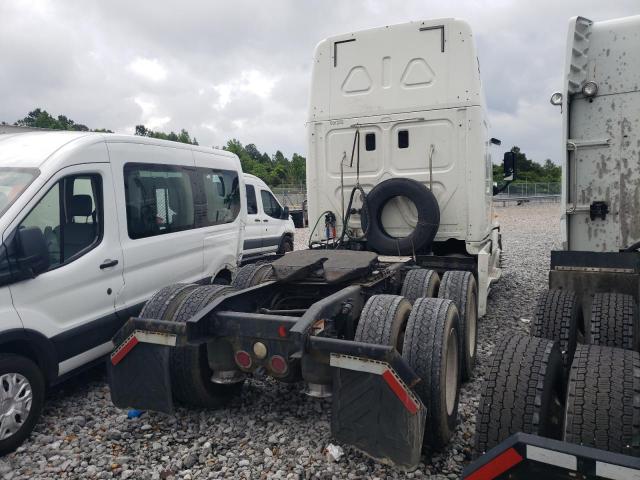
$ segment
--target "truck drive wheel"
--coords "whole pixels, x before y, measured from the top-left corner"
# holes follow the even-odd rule
[[[437,272],[427,269],[413,269],[408,271],[403,282],[401,294],[412,303],[418,298],[427,297],[436,297],[438,293],[438,289],[440,285],[440,278]]]
[[[404,332],[411,309],[411,303],[406,299],[401,296],[391,295],[374,295],[369,298],[362,310],[355,334],[354,340],[360,342],[395,346],[398,351],[402,352],[404,337]]]
[[[461,376],[463,381],[469,380],[472,377],[476,359],[477,341],[477,287],[475,279],[471,272],[461,271],[447,271],[443,275],[437,297],[453,300],[458,309],[459,315],[460,337],[460,343],[459,347],[461,359]]]
[[[591,310],[590,333],[590,344],[614,347],[638,351],[640,331],[637,324],[638,316],[635,302],[632,296],[618,293],[596,293],[593,298]]]
[[[564,404],[563,382],[564,376],[561,353],[557,342],[545,339],[519,334],[504,340],[496,347],[484,385],[477,416],[476,433],[476,453],[479,457],[517,431],[561,440],[563,426]]]
[[[425,431],[425,444],[437,449],[444,447],[451,437],[456,426],[458,409],[460,378],[458,346],[459,324],[457,308],[453,302],[445,299],[421,298],[415,301],[407,322],[402,356],[421,379],[414,389],[426,407],[427,415]]]
[[[558,341],[562,352],[565,369],[569,369],[575,350],[578,341],[584,342],[584,325],[581,307],[574,292],[565,290],[546,290],[540,296],[537,303],[534,319],[531,329],[531,335],[552,340]]]
[[[144,318],[163,320],[168,309],[173,310],[177,304],[174,300],[177,298],[181,298],[189,291],[197,287],[195,284],[173,284],[162,288],[151,297],[145,304],[139,314],[139,317]]]
[[[272,271],[271,263],[255,263],[253,264],[248,264],[241,267],[238,271],[235,277],[231,283],[231,286],[239,290],[243,290],[259,284],[267,279]]]
[[[38,366],[26,357],[7,353],[0,355],[0,455],[11,452],[20,446],[30,434],[37,422],[44,403],[44,395],[45,391],[44,378]]]
[[[632,456],[640,457],[640,356],[637,352],[609,347],[589,345],[578,345],[570,371],[567,395],[565,434],[565,441]]]

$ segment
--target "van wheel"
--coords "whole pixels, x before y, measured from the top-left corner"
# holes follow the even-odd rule
[[[416,299],[424,297],[437,297],[438,291],[440,284],[440,278],[437,272],[427,269],[413,269],[408,271],[403,282],[401,291],[401,295],[408,299],[412,304]]]
[[[0,456],[12,451],[22,444],[32,431],[40,415],[44,403],[45,385],[42,373],[35,363],[24,357],[11,354],[1,354],[0,359]]]
[[[421,379],[416,385],[414,389],[426,407],[427,416],[425,431],[425,444],[439,450],[446,445],[453,434],[457,422],[460,380],[459,356],[458,352],[459,320],[457,308],[451,300],[431,298],[419,298],[415,302],[407,322],[402,355],[409,365]]]
[[[288,236],[284,236],[281,241],[278,249],[276,253],[279,254],[284,254],[290,252],[294,250],[294,245],[292,239]]]
[[[242,381],[231,384],[219,384],[212,382],[213,370],[209,367],[207,355],[206,344],[195,346],[188,346],[178,347],[171,350],[169,362],[173,396],[181,403],[197,407],[208,408],[217,408],[225,404],[241,389]],[[219,285],[199,286],[188,292],[175,309],[175,314],[165,319],[179,323],[184,323],[218,297],[234,289],[230,287]]]
[[[235,277],[231,283],[231,286],[239,290],[243,290],[261,283],[269,278],[272,273],[272,268],[271,263],[256,263],[252,264],[248,264],[241,267],[238,271]]]

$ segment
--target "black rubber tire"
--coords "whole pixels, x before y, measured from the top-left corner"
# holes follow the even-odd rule
[[[218,408],[224,405],[241,390],[242,383],[227,385],[216,384],[211,381],[213,372],[209,366],[207,357],[206,344],[196,346],[184,346],[171,349],[169,365],[171,374],[172,392],[175,399],[183,404],[203,408]],[[174,315],[165,319],[180,323],[184,323],[212,301],[225,293],[234,290],[230,287],[219,285],[211,285],[207,286],[200,286],[190,291],[181,300],[175,311]]]
[[[458,315],[457,309],[452,301],[443,299],[429,298],[419,298],[414,304],[406,328],[402,356],[421,379],[415,386],[415,391],[425,405],[427,414],[424,447],[429,446],[434,449],[441,449],[448,443],[455,429],[457,421],[460,383],[459,355],[457,354],[458,342],[457,338],[451,339],[455,344],[455,364],[449,370],[447,364],[451,334],[459,334]],[[447,381],[453,382],[451,386],[455,385],[455,392],[450,399],[450,409],[447,402]]]
[[[559,343],[566,371],[570,367],[579,337],[584,341],[584,327],[582,311],[575,292],[564,290],[546,290],[539,296],[530,335],[560,342]]]
[[[0,441],[0,456],[13,451],[21,445],[28,437],[34,428],[41,414],[44,402],[45,394],[45,382],[42,372],[34,362],[27,358],[19,355],[11,354],[0,354],[0,376],[9,373],[18,373],[27,379],[31,387],[32,394],[31,407],[26,419],[22,424],[12,435],[5,439]],[[4,390],[5,386],[0,384],[0,388]]]
[[[174,301],[176,298],[181,299],[184,295],[198,286],[195,284],[173,284],[162,288],[153,295],[145,304],[139,314],[139,317],[144,318],[161,320],[165,318],[168,310],[174,311],[179,302]]]
[[[402,296],[382,294],[384,295],[374,295],[369,298],[362,310],[355,333],[354,340],[359,342],[394,346],[401,353],[403,348],[404,332],[411,309],[411,303]]]
[[[231,286],[239,290],[243,290],[259,284],[269,278],[272,272],[271,263],[255,263],[242,266],[238,271],[231,284]]]
[[[471,272],[463,271],[446,271],[442,277],[437,297],[451,300],[455,303],[459,313],[460,339],[461,373],[462,382],[472,378],[477,356],[478,311],[477,286],[475,278]]]
[[[561,440],[563,429],[564,405],[564,372],[559,344],[551,340],[519,334],[504,339],[496,348],[484,384],[476,424],[476,455],[480,456],[516,432],[528,433]]]
[[[293,240],[290,236],[286,235],[281,239],[281,240],[280,244],[276,253],[279,254],[284,254],[288,252],[290,252],[294,250],[294,245]]]
[[[401,291],[401,295],[403,296],[412,303],[418,298],[429,297],[434,298],[438,296],[438,291],[440,284],[440,278],[437,272],[427,269],[413,269],[408,271],[404,279]]]
[[[638,351],[640,331],[637,324],[638,316],[635,302],[632,296],[618,293],[596,293],[592,300],[590,324],[590,343],[594,345],[608,346]]]
[[[567,398],[565,432],[565,441],[636,457],[640,456],[640,356],[637,352],[609,347],[590,345],[578,345],[569,375]]]
[[[438,230],[440,222],[440,211],[438,203],[433,193],[423,184],[415,180],[407,178],[392,178],[377,184],[367,195],[367,206],[369,215],[362,215],[362,227],[366,234],[369,248],[383,255],[411,255],[415,252],[429,250]],[[397,238],[390,236],[384,229],[381,219],[381,215],[385,206],[391,199],[400,196],[405,197],[412,201],[416,207],[418,214],[418,219],[416,227],[408,236]]]

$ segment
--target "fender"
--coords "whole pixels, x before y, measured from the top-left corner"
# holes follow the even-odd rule
[[[8,344],[14,342],[24,342],[33,347],[32,352],[36,359],[38,365],[42,370],[48,384],[54,383],[58,376],[58,362],[55,349],[51,341],[44,335],[36,331],[28,329],[11,329],[0,333],[0,352],[4,351],[4,347]]]

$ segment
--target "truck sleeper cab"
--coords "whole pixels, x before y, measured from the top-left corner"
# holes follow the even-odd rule
[[[15,449],[33,428],[43,403],[45,387],[103,359],[112,349],[111,338],[131,315],[136,315],[152,294],[168,282],[229,283],[242,254],[242,227],[246,213],[242,172],[237,157],[227,152],[133,136],[61,132],[0,134],[0,306],[2,322],[0,332],[0,378],[14,381],[2,383],[5,393],[14,395],[13,403],[3,403],[5,422],[0,433],[0,453]]]

